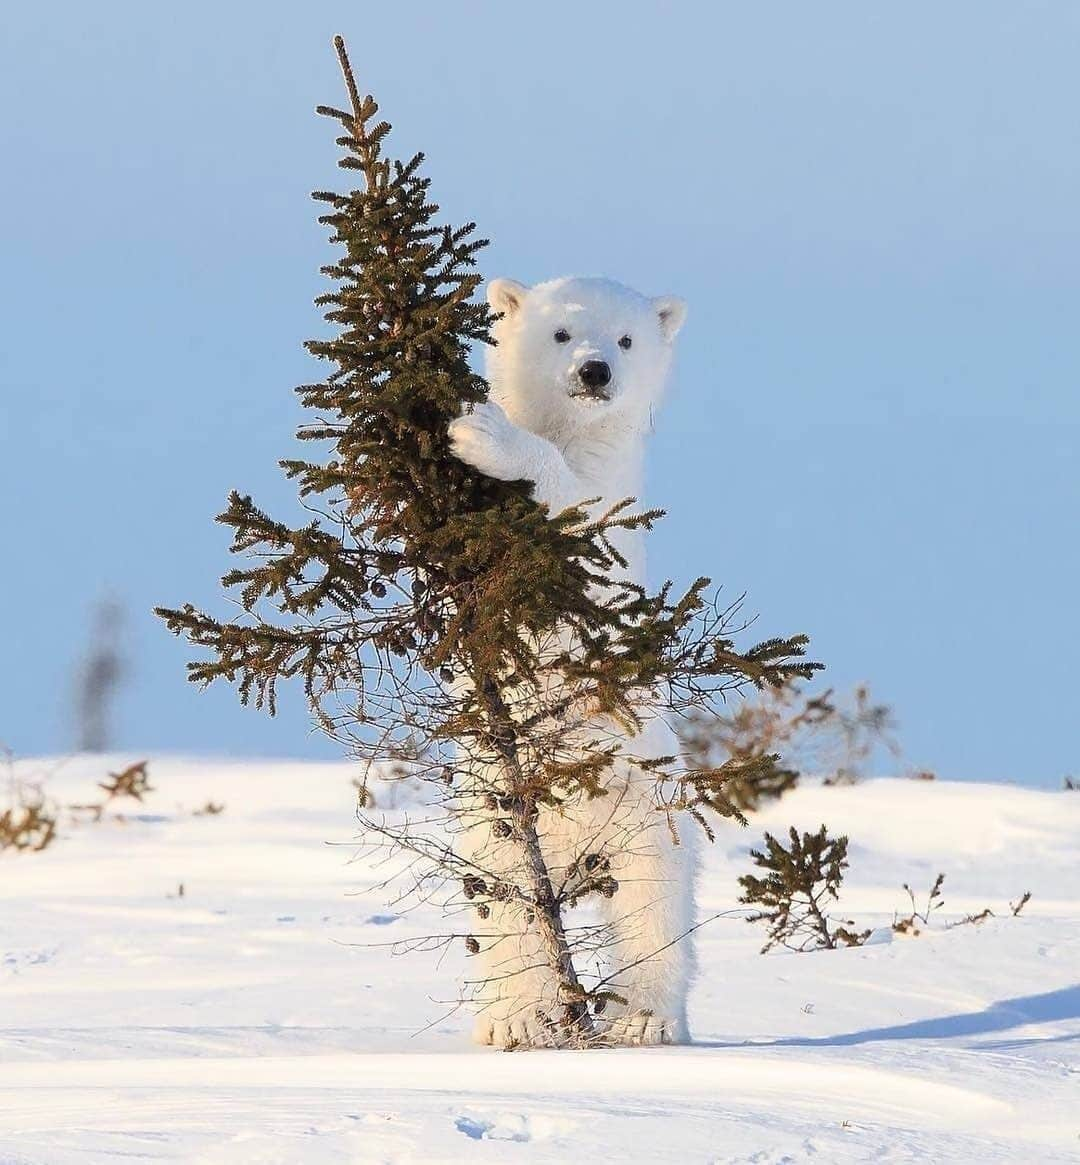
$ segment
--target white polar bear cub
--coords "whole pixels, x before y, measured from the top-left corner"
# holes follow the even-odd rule
[[[685,318],[685,303],[674,297],[648,298],[609,279],[559,278],[530,288],[509,279],[494,279],[487,292],[490,305],[503,316],[493,328],[496,345],[488,357],[489,401],[453,422],[450,432],[454,454],[480,471],[501,480],[531,480],[535,499],[555,513],[586,499],[600,498],[596,512],[628,497],[641,497],[645,438],[668,375],[674,340]],[[609,1042],[635,1044],[674,1043],[687,1041],[686,998],[692,966],[688,930],[693,926],[695,856],[688,836],[677,846],[654,802],[654,779],[625,763],[611,775],[623,820],[612,823],[609,795],[543,820],[542,837],[549,864],[566,867],[580,852],[581,840],[605,833],[617,853],[619,891],[602,906],[613,932],[614,988],[629,1000],[626,1009],[615,1009],[606,1037]],[[508,955],[505,944],[493,943],[477,955],[495,994],[478,1018],[474,1038],[481,1043],[508,1046],[546,1043],[545,1011],[554,1007],[526,940]],[[640,756],[676,755],[679,747],[667,720],[657,715],[629,749]],[[620,531],[613,535],[633,582],[646,583],[643,531]],[[633,818],[633,844],[621,846],[614,840],[616,828],[627,834],[626,813]],[[515,925],[493,904],[492,932]]]

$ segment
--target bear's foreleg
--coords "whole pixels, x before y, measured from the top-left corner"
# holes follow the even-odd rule
[[[546,959],[535,931],[529,928],[519,906],[491,903],[489,916],[483,924],[483,937],[477,936],[481,950],[474,956],[469,980],[478,1010],[473,1031],[474,1042],[506,1049],[530,1047],[555,1047],[564,1042],[555,1017],[564,1009],[559,1006],[557,981]]]
[[[479,916],[472,934],[478,947],[471,958],[467,985],[478,1012],[473,1031],[474,1042],[504,1048],[562,1046],[571,1041],[565,1029],[566,1007],[560,1000],[559,982],[528,903],[506,894],[507,889],[523,882],[523,855],[515,842],[493,838],[490,823],[480,815],[462,836],[462,850],[474,870],[471,893]]]

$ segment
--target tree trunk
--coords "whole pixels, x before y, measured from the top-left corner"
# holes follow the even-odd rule
[[[564,1029],[571,1045],[588,1043],[595,1039],[595,1030],[584,990],[577,975],[561,914],[561,904],[556,897],[536,826],[538,811],[534,798],[521,794],[529,783],[522,769],[517,744],[516,727],[495,682],[486,677],[479,689],[495,747],[506,770],[511,797],[510,815],[515,836],[522,849],[522,866],[535,922],[548,963],[557,981],[560,1000],[565,1008]]]

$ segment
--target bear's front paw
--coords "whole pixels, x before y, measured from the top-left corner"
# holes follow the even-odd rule
[[[579,1036],[541,1007],[523,1007],[510,1016],[498,1017],[482,1014],[476,1018],[473,1033],[473,1040],[476,1044],[493,1046],[506,1050],[524,1050],[530,1048],[561,1048],[579,1046],[581,1041]]]
[[[509,420],[501,407],[493,402],[483,402],[475,406],[472,412],[463,415],[452,422],[449,427],[451,450],[459,459],[488,476],[505,481],[517,480],[528,476],[523,438],[526,434]]]
[[[611,1046],[652,1046],[664,1044],[681,1044],[687,1042],[685,1026],[681,1020],[660,1016],[648,1010],[637,1010],[615,1018],[609,1025],[604,1035],[604,1043]]]

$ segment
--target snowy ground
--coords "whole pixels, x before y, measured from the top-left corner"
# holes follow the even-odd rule
[[[903,901],[902,881],[922,889],[945,870],[945,920],[1033,892],[1023,915],[839,952],[758,955],[762,932],[735,918],[721,919],[699,932],[701,972],[690,1010],[697,1043],[688,1048],[506,1054],[470,1047],[466,1014],[448,1012],[463,955],[394,957],[375,944],[439,928],[423,909],[400,917],[373,888],[380,875],[353,857],[351,769],[334,765],[150,760],[154,793],[125,820],[68,827],[45,853],[0,855],[0,1162],[190,1161],[211,1163],[647,1161],[1028,1163],[1080,1161],[1080,793],[896,780],[797,791],[746,830],[727,829],[709,853],[700,907],[703,917],[735,904],[735,881],[762,829],[796,825],[850,832],[852,865],[843,907],[863,925],[887,923]],[[46,790],[60,801],[85,801],[114,759],[65,763],[50,775]],[[226,805],[219,816],[193,815],[209,798]],[[45,774],[52,762],[20,763],[23,776]]]

